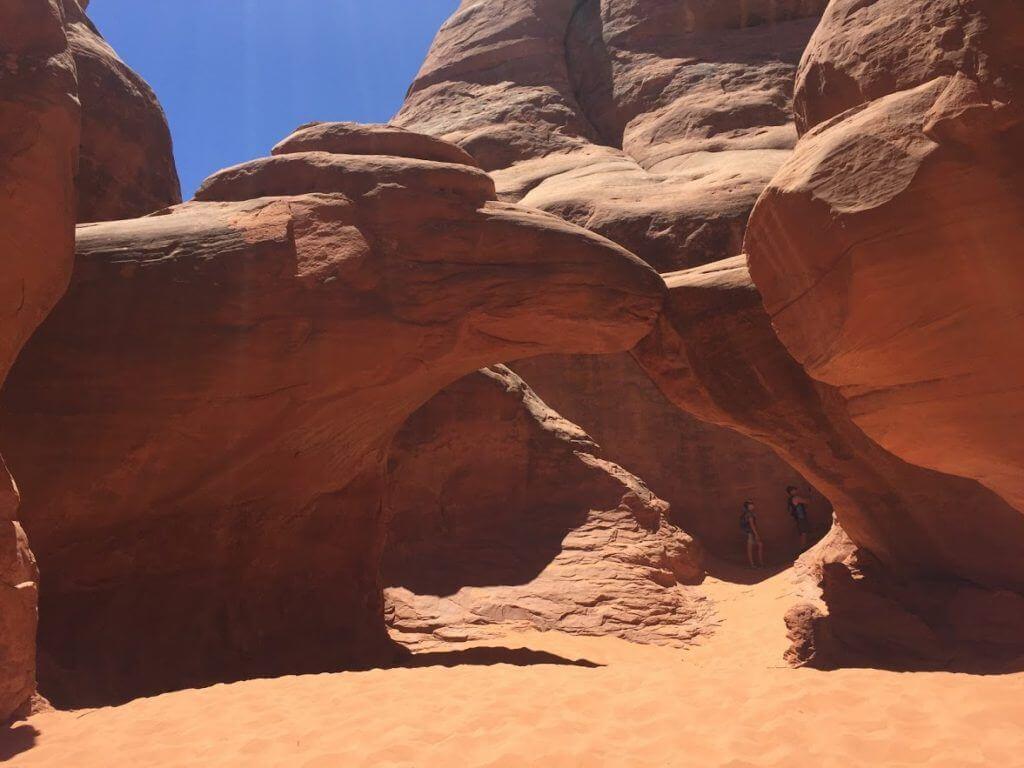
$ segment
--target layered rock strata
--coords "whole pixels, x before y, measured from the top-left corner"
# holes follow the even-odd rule
[[[500,196],[552,212],[601,233],[633,250],[662,272],[738,254],[749,209],[797,140],[789,108],[795,67],[825,4],[824,0],[732,0],[723,3],[679,2],[672,0],[511,0],[483,3],[466,0],[439,33],[395,122],[458,143],[495,175]]]
[[[466,377],[442,391],[411,417],[396,438],[390,454],[387,505],[390,518],[384,573],[392,636],[412,649],[431,649],[455,641],[478,641],[521,629],[555,630],[584,635],[615,635],[638,642],[683,646],[707,630],[710,605],[690,585],[703,578],[702,551],[691,537],[667,521],[668,504],[654,496],[641,480],[601,457],[598,448],[581,429],[550,409],[507,367],[497,366]]]

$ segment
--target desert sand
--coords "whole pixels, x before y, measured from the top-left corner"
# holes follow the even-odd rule
[[[856,668],[832,672],[787,668],[780,659],[786,644],[781,616],[796,586],[787,570],[753,586],[708,579],[705,586],[719,607],[719,631],[704,644],[686,651],[639,645],[610,637],[586,638],[551,632],[511,635],[502,642],[419,657],[423,667],[286,677],[176,692],[110,708],[38,714],[14,730],[2,747],[12,766],[72,766],[82,768],[201,766],[288,766],[293,768],[419,766],[511,767],[528,766],[717,766],[732,768],[822,766],[920,766],[957,768],[1024,765],[1020,725],[1024,720],[1024,674],[985,677],[945,673],[898,673]]]

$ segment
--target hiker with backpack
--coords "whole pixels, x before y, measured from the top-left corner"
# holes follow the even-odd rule
[[[748,559],[751,568],[764,568],[764,547],[757,524],[757,520],[753,502],[748,500],[743,503],[743,510],[740,516],[740,529],[745,533]],[[757,552],[757,563],[755,563],[755,545]]]
[[[789,511],[796,524],[800,539],[800,552],[805,551],[808,547],[810,528],[807,509],[808,505],[808,501],[802,496],[797,493],[798,490],[796,486],[788,486],[786,490],[788,498],[787,501]]]

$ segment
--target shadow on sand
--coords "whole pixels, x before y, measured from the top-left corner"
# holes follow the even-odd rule
[[[591,668],[597,668],[605,666],[586,659],[569,659],[552,653],[525,648],[487,647],[473,647],[456,650],[419,653],[411,655],[396,666],[411,668],[435,666],[452,667],[464,665],[488,666],[502,664],[521,666],[546,665],[564,665]]]
[[[705,564],[707,575],[718,580],[735,584],[752,585],[760,583],[792,567],[791,562],[759,568],[752,568],[712,557],[707,557]]]
[[[9,760],[35,746],[39,733],[37,729],[27,723],[8,727],[0,727],[0,762]]]

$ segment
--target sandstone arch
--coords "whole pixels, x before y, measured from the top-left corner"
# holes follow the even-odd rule
[[[72,288],[20,358],[3,396],[3,442],[23,480],[25,522],[44,568],[41,646],[44,690],[61,703],[96,702],[240,677],[357,667],[387,661],[395,652],[384,631],[377,563],[382,542],[381,473],[390,438],[409,414],[445,384],[488,363],[549,351],[606,352],[626,350],[650,329],[665,289],[655,272],[617,245],[545,214],[496,201],[490,177],[472,166],[397,157],[306,151],[262,159],[216,174],[201,187],[197,199],[146,218],[80,226]]]

